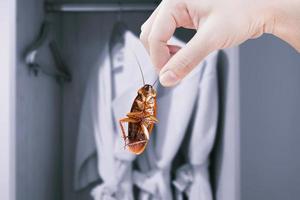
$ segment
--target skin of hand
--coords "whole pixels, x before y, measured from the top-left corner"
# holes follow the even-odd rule
[[[231,47],[240,44],[249,39],[258,37],[265,33],[272,34],[280,38],[288,43],[300,52],[300,0],[163,0],[141,28],[140,38],[148,52],[154,65],[159,73],[160,81],[163,86],[173,86],[180,82],[190,71],[211,52],[215,50]],[[167,42],[172,36],[178,27],[198,30],[193,38],[182,48],[170,45]]]

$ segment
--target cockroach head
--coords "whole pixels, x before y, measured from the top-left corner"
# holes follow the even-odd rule
[[[154,97],[156,96],[156,90],[153,88],[154,87],[148,84],[146,84],[141,88],[139,89],[138,93],[143,95],[148,96],[150,95]]]

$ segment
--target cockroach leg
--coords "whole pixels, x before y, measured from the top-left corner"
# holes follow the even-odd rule
[[[140,126],[142,126],[144,134],[145,134],[147,140],[149,140],[150,137],[149,134],[147,127],[143,124]]]
[[[143,101],[136,99],[136,102],[137,104],[140,109],[144,109],[144,105],[145,106]]]
[[[133,112],[127,113],[127,117],[136,119],[140,119],[144,117],[144,113],[142,111],[140,112]]]
[[[126,146],[130,146],[142,143],[148,142],[148,140],[142,140],[140,141],[127,144],[126,145]]]
[[[151,115],[147,116],[147,117],[143,119],[144,123],[149,124],[153,124],[158,123],[158,119],[155,117]]]
[[[154,97],[150,96],[149,96],[146,98],[146,102],[147,102]]]
[[[123,124],[124,123],[138,123],[139,121],[135,119],[131,118],[123,118],[119,120],[119,122],[121,129],[122,133],[122,137],[124,140],[125,144],[124,149],[126,146],[126,141],[127,135],[126,137],[125,130]]]

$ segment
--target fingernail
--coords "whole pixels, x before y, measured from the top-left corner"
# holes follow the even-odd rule
[[[169,70],[165,71],[161,76],[160,74],[160,81],[163,86],[172,86],[178,83],[179,82],[179,78],[177,76],[173,71]]]

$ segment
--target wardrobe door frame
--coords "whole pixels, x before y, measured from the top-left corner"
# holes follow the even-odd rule
[[[0,41],[1,45],[0,52],[0,100],[0,189],[0,199],[11,200],[15,200],[15,137],[14,128],[15,130],[15,73],[16,51],[15,42],[16,38],[15,36],[16,30],[16,0],[0,0]]]

